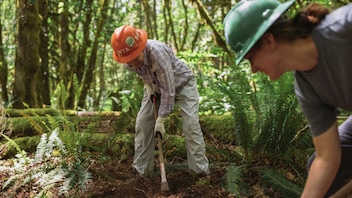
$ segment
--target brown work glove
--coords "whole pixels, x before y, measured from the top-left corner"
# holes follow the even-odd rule
[[[162,140],[165,133],[165,128],[164,123],[166,118],[160,117],[158,117],[155,124],[154,132],[154,136],[157,137],[159,134],[161,138]]]

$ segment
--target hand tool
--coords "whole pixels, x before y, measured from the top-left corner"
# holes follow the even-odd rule
[[[169,191],[169,186],[167,181],[165,168],[164,161],[162,145],[162,137],[161,133],[157,132],[156,135],[157,143],[159,154],[160,171],[161,175],[161,191]],[[157,99],[156,95],[152,95],[152,97],[154,108],[154,114],[156,120],[158,116],[158,108]]]

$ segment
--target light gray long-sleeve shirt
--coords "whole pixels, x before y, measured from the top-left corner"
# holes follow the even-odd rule
[[[174,107],[175,97],[176,93],[180,92],[183,87],[187,82],[193,74],[189,68],[184,62],[177,58],[171,48],[166,44],[156,40],[148,40],[145,48],[143,52],[144,54],[144,61],[143,65],[139,68],[135,68],[131,67],[127,64],[124,64],[125,68],[132,71],[136,72],[141,79],[147,84],[150,85],[155,93],[161,94],[160,105],[158,115],[161,117],[166,117],[170,114]]]

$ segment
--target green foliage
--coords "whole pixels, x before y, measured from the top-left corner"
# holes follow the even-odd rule
[[[174,158],[185,159],[187,158],[186,151],[186,145],[185,138],[181,136],[173,135],[167,135],[166,133],[166,137],[164,141],[164,156],[165,160],[167,157],[173,156]]]
[[[235,195],[241,196],[242,195],[245,193],[246,185],[243,181],[243,175],[244,177],[243,170],[244,166],[239,166],[233,165],[226,168],[226,190],[231,193]]]
[[[23,154],[24,151],[20,148],[18,144],[6,135],[2,133],[2,135],[1,133],[2,137],[4,137],[10,144],[11,145],[16,149],[17,153]]]
[[[235,150],[242,156],[246,166],[254,162],[257,163],[258,171],[263,166],[259,165],[264,163],[268,166],[283,165],[293,167],[302,166],[302,160],[296,157],[298,148],[304,158],[308,157],[302,153],[312,147],[311,141],[306,129],[306,123],[293,90],[293,79],[292,75],[286,74],[275,82],[270,82],[266,76],[258,74],[253,77],[248,69],[250,67],[246,62],[241,65],[232,68],[221,78],[212,79],[212,85],[223,94],[222,100],[228,107],[231,112],[234,119],[234,132],[237,142],[240,147]],[[266,167],[264,172],[258,172],[263,176],[261,180],[264,183],[272,182],[270,186],[276,185],[275,192],[281,193],[285,197],[295,197],[300,195],[300,188],[291,183],[286,179],[270,173]],[[240,191],[237,184],[243,182],[241,179],[245,178],[249,172],[257,172],[253,168],[246,172],[240,172],[239,167],[235,167],[229,172],[231,181],[226,182],[234,184],[227,190],[234,190],[231,192],[238,195]],[[291,190],[285,193],[287,184]],[[300,169],[295,171],[299,175]]]
[[[3,185],[2,189],[7,196],[14,197],[17,188],[30,183],[40,191],[35,196],[44,196],[49,193],[51,188],[59,186],[59,195],[66,194],[68,193],[70,189],[80,189],[84,190],[88,181],[91,179],[91,175],[84,166],[85,162],[71,158],[64,144],[58,136],[58,129],[55,129],[48,138],[47,134],[43,134],[37,148],[34,158],[31,158],[27,156],[26,152],[22,151],[18,153],[13,161],[14,165],[13,174]]]
[[[257,103],[251,103],[251,96],[255,94],[250,88],[249,83],[245,75],[246,73],[236,70],[227,72],[226,78],[220,79],[214,79],[214,84],[216,89],[220,91],[226,97],[223,97],[223,102],[227,103],[234,118],[235,122],[234,131],[237,136],[237,140],[239,145],[243,147],[245,154],[244,158],[248,163],[248,159],[249,155],[248,152],[252,144],[253,132],[255,123],[253,123],[253,115],[255,115],[255,111],[252,111],[251,105]]]
[[[298,107],[298,102],[293,94],[289,91],[283,92],[277,96],[277,99],[273,103],[269,103],[268,106],[267,111],[262,113],[263,117],[262,122],[258,131],[258,135],[255,139],[253,145],[253,149],[255,153],[260,154],[263,150],[274,155],[281,156],[289,150],[292,145],[291,142],[294,138],[297,132],[304,127],[303,118],[302,114]]]
[[[144,93],[140,86],[135,88],[137,88],[138,89],[133,89],[126,91],[122,92],[121,96],[122,106],[123,107],[122,112],[128,112],[132,114],[133,115],[137,115],[137,114],[139,110],[141,100],[143,95],[142,94]]]
[[[24,118],[27,120],[34,130],[40,134],[46,133],[46,132],[50,131],[50,127],[43,121],[39,115],[34,112],[34,110],[29,108],[28,105],[24,104],[26,108],[28,108],[29,111],[25,112],[22,113],[23,118]]]
[[[87,184],[91,176],[88,170],[89,159],[82,155],[81,135],[78,131],[78,123],[72,123],[68,118],[64,109],[59,109],[56,116],[46,115],[47,121],[41,120],[41,117],[34,112],[31,112],[31,116],[24,114],[25,119],[29,120],[32,127],[42,134],[40,142],[37,146],[37,150],[33,159],[28,157],[25,152],[18,147],[16,147],[18,151],[17,158],[14,162],[16,168],[12,177],[4,184],[3,189],[12,196],[11,192],[16,192],[16,189],[28,183],[37,184],[41,190],[37,196],[46,196],[47,193],[50,193],[50,188],[59,186],[60,191],[59,194],[68,194],[70,189],[74,189],[78,191],[85,190]],[[58,98],[58,107],[64,108],[64,104],[68,96],[68,93],[62,83],[56,91]],[[46,131],[52,132],[48,139]],[[7,138],[9,141],[15,143],[11,139]]]
[[[205,136],[209,135],[213,135],[214,137],[220,141],[225,144],[232,143],[232,144],[236,144],[237,140],[235,135],[233,132],[235,126],[233,117],[230,113],[226,113],[222,115],[202,116],[201,116],[199,121],[202,127]]]
[[[289,197],[291,198],[300,197],[301,193],[302,193],[303,189],[302,187],[291,182],[285,177],[280,174],[276,171],[272,169],[268,168],[264,168],[259,170],[259,172],[262,178],[261,182],[268,188],[274,189],[275,192],[279,192],[282,197]]]
[[[109,150],[111,154],[116,155],[117,155],[120,157],[119,162],[121,162],[127,159],[132,156],[133,156],[134,150],[134,136],[130,134],[120,134],[120,136],[115,136],[112,142],[108,142],[110,143],[107,149]]]
[[[227,73],[226,78],[213,80],[214,84],[220,92],[224,94],[223,100],[229,106],[235,121],[235,133],[237,137],[238,144],[244,149],[244,160],[248,163],[253,160],[268,159],[273,163],[284,163],[282,156],[291,149],[296,148],[294,144],[300,144],[299,141],[293,141],[298,133],[305,125],[304,117],[301,111],[293,90],[293,77],[287,74],[283,76],[276,82],[269,82],[266,76],[262,75],[258,75],[254,77],[250,75],[249,71],[245,69],[249,66],[245,64],[236,67],[231,71]]]

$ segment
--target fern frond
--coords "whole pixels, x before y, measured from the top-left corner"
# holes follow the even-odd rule
[[[60,151],[60,153],[65,154],[67,153],[66,147],[62,141],[59,137],[58,130],[58,128],[56,128],[51,134],[48,140],[47,147],[49,153],[51,153],[56,149]]]
[[[45,158],[44,156],[46,152],[47,142],[47,134],[43,134],[41,137],[39,144],[38,143],[35,155],[35,159],[36,161],[40,161],[44,159]]]
[[[283,176],[271,168],[266,167],[263,169],[259,170],[259,174],[260,173],[262,178],[261,182],[275,190],[277,192],[281,194],[285,197],[295,198],[295,197],[299,198],[303,190],[302,187],[299,186],[293,183],[288,180]]]
[[[15,147],[18,153],[20,153],[24,151],[20,148],[18,144],[6,135],[2,133],[1,132],[1,136],[5,138],[11,145]]]
[[[53,129],[60,128],[61,124],[60,117],[62,115],[55,116],[55,117],[48,114],[46,114],[47,121],[51,129]]]
[[[252,138],[251,131],[252,125],[250,121],[249,120],[249,116],[247,112],[248,107],[244,101],[244,97],[243,99],[237,92],[241,92],[244,90],[237,90],[240,89],[232,86],[235,86],[227,82],[223,81],[218,83],[217,86],[220,91],[225,94],[231,99],[227,102],[229,102],[233,109],[232,114],[235,120],[235,131],[239,145],[244,149],[245,155],[245,160],[248,161],[248,155],[252,142]]]
[[[16,175],[15,175],[11,177],[3,184],[2,189],[4,191],[10,186],[11,186],[23,176],[19,174],[18,174]]]
[[[243,166],[238,166],[235,165],[227,167],[226,172],[226,187],[227,191],[233,194],[237,195],[241,195],[241,192],[243,192],[243,187],[244,185],[242,177],[243,177]]]
[[[31,116],[27,114],[23,113],[22,116],[23,116],[25,120],[27,120],[33,129],[40,134],[46,133],[45,132],[45,131],[42,126],[41,124],[44,124],[45,126],[45,122],[42,122],[40,117],[33,111],[33,116]]]

